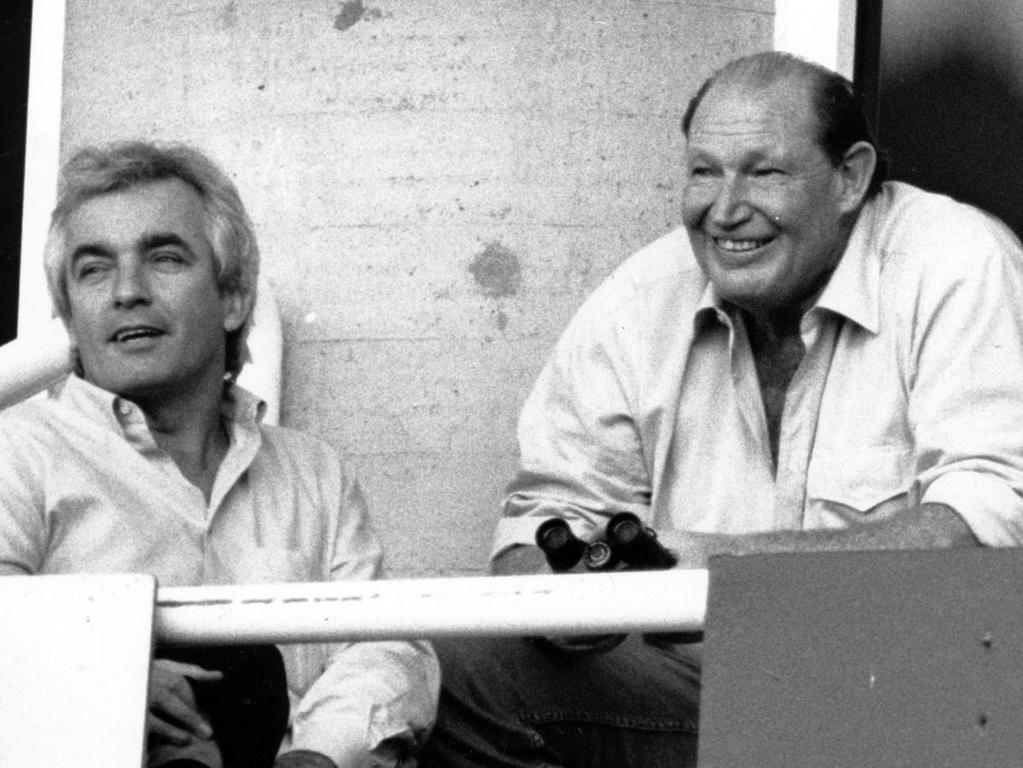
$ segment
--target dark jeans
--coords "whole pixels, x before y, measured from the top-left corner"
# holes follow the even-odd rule
[[[684,768],[695,765],[698,723],[699,659],[684,646],[661,648],[645,643],[639,635],[631,635],[621,646],[599,654],[570,654],[517,638],[441,639],[434,642],[442,669],[442,688],[437,725],[419,757],[419,768],[625,767],[632,768]]]
[[[287,727],[289,711],[289,701],[284,664],[279,650],[273,645],[251,646],[190,647],[158,648],[153,657],[195,664],[207,669],[224,672],[220,681],[190,681],[199,710],[205,714],[213,731],[213,739],[221,755],[224,768],[271,768]]]

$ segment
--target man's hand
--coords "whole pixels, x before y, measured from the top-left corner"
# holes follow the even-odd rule
[[[493,575],[528,575],[552,572],[542,550],[536,546],[519,546],[506,551],[491,563],[491,571]],[[565,653],[576,654],[600,653],[614,648],[624,640],[627,635],[621,634],[570,636],[540,636],[527,638],[530,642]],[[589,573],[581,561],[569,573]]]
[[[306,750],[293,750],[279,756],[274,764],[274,768],[338,768],[334,761],[322,754],[317,752]]]
[[[197,706],[189,679],[212,681],[220,680],[223,676],[221,672],[208,670],[196,665],[178,662],[166,659],[155,659],[151,667],[147,729],[152,740],[182,746],[197,740],[208,739],[212,734],[212,728]]]

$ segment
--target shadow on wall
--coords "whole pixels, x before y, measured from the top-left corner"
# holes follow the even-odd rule
[[[983,48],[983,41],[959,41],[945,48],[939,56],[921,60],[899,72],[882,71],[879,110],[879,141],[890,154],[890,178],[911,182],[929,190],[945,193],[997,215],[1023,239],[1023,142],[1018,138],[1023,127],[1023,91],[1020,74],[1011,61]]]

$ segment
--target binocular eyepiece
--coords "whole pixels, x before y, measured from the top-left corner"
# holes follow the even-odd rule
[[[644,525],[638,516],[629,512],[619,512],[612,516],[606,525],[603,537],[589,543],[575,536],[567,522],[560,518],[548,519],[537,528],[536,543],[544,552],[551,569],[556,572],[570,571],[582,560],[588,571],[612,570],[621,563],[633,570],[666,570],[675,566],[676,558],[660,544],[654,530]],[[701,633],[670,632],[644,634],[645,641],[655,645],[666,646],[699,640]],[[600,637],[606,643],[598,648],[594,643],[584,646],[590,651],[606,650],[622,642],[627,635],[614,634]]]
[[[536,532],[536,543],[544,552],[551,569],[556,572],[567,571],[574,567],[582,557],[587,547],[587,543],[575,536],[566,520],[559,518],[552,518],[547,520],[539,526]]]
[[[618,512],[610,519],[601,538],[588,544],[574,534],[566,521],[560,518],[549,519],[539,526],[536,533],[536,543],[544,552],[551,569],[557,572],[570,570],[582,560],[588,570],[609,570],[622,563],[635,570],[649,570],[668,569],[675,565],[676,559],[658,542],[655,531],[643,524],[636,514],[628,512]]]
[[[654,530],[644,525],[636,515],[628,512],[621,512],[613,516],[607,525],[605,535],[621,559],[635,569],[648,570],[657,570],[673,568],[676,563],[676,558],[660,544]]]

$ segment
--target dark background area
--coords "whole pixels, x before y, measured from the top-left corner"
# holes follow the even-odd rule
[[[1023,163],[1023,57],[1023,5],[1017,0],[860,0],[858,5],[856,70],[854,77],[873,115],[881,147],[889,156],[889,178],[907,181],[929,190],[941,192],[995,214],[1023,238],[1023,184],[1019,181]]]
[[[15,338],[17,325],[24,174],[32,0],[4,0],[0,16],[0,118],[0,344]]]

